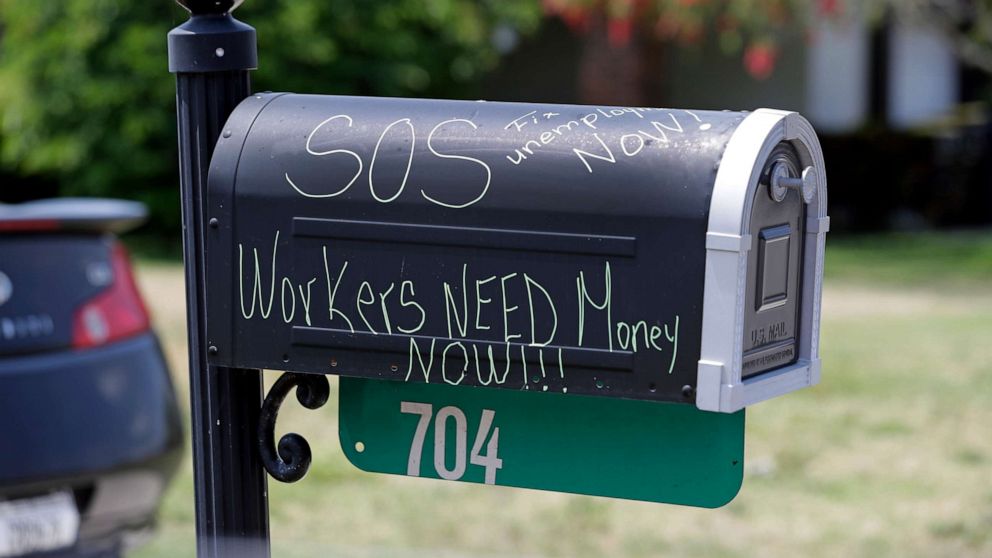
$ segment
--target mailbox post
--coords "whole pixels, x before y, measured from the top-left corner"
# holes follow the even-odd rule
[[[178,0],[190,13],[190,19],[170,32],[168,39],[170,71],[176,74],[184,250],[186,276],[187,314],[196,516],[197,550],[200,557],[242,556],[249,558],[269,556],[266,474],[257,450],[256,427],[262,403],[262,380],[260,370],[221,368],[207,364],[210,345],[206,332],[205,251],[203,241],[209,224],[205,210],[207,173],[214,145],[229,114],[250,92],[249,71],[257,67],[254,29],[234,19],[229,13],[243,0]]]

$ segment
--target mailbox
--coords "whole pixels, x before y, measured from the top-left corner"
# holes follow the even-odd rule
[[[404,381],[696,404],[702,410],[728,412],[818,382],[820,295],[827,216],[824,165],[818,141],[809,123],[796,113],[768,110],[734,112],[274,94],[252,95],[237,107],[222,130],[210,163],[205,243],[208,358],[218,366],[273,369]]]

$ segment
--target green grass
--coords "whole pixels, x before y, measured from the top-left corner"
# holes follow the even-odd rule
[[[570,557],[628,556],[899,557],[992,557],[992,280],[992,234],[964,233],[829,239],[823,313],[822,349],[824,366],[822,385],[749,409],[744,486],[736,500],[722,509],[708,510],[367,474],[355,469],[344,459],[337,441],[336,393],[324,409],[309,412],[288,400],[278,426],[304,434],[314,449],[314,465],[305,480],[291,486],[270,481],[273,548],[275,557],[382,557],[529,556]],[[181,267],[159,261],[143,267],[141,277],[184,398],[186,386]],[[193,556],[192,478],[188,465],[166,495],[158,537],[133,555],[142,558]]]
[[[826,278],[872,282],[885,282],[909,285],[924,285],[931,282],[947,283],[974,282],[992,282],[992,231],[968,231],[949,233],[896,233],[865,236],[849,236],[829,237],[825,271]]]

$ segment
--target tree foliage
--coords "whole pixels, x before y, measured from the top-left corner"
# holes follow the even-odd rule
[[[636,34],[656,40],[684,45],[696,45],[712,35],[727,55],[743,51],[743,63],[751,75],[758,79],[768,78],[773,71],[778,51],[778,43],[783,34],[805,29],[813,17],[836,17],[841,10],[841,0],[543,0],[544,7],[549,12],[557,15],[578,32],[584,32],[592,18],[606,16],[609,40],[616,45],[626,44]]]
[[[587,30],[589,22],[600,15],[607,18],[610,41],[616,44],[625,44],[635,34],[647,35],[659,40],[689,45],[697,44],[710,34],[727,54],[742,53],[742,61],[749,73],[757,79],[767,78],[773,71],[782,37],[789,33],[808,30],[816,21],[839,20],[852,16],[872,21],[886,15],[938,27],[951,39],[966,62],[992,73],[992,0],[542,0],[545,10],[560,17],[579,33]]]
[[[0,0],[0,162],[7,173],[48,176],[59,181],[63,194],[121,196],[149,202],[160,225],[179,226],[174,81],[167,69],[166,32],[186,19],[186,14],[171,1],[95,0]],[[502,25],[525,30],[536,26],[541,8],[532,0],[249,0],[236,15],[258,29],[260,66],[254,77],[254,89],[347,94],[463,97],[473,95],[476,78],[497,60],[491,36]]]
[[[914,21],[925,22],[942,30],[951,38],[962,60],[992,75],[992,0],[903,0],[893,4],[899,15]]]

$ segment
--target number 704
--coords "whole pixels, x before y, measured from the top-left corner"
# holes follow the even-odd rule
[[[465,413],[456,406],[446,406],[439,409],[435,416],[432,404],[402,401],[400,405],[400,413],[420,415],[413,437],[409,454],[407,470],[407,476],[420,476],[422,454],[426,435],[432,416],[434,420],[433,464],[438,477],[447,480],[460,480],[466,472],[467,421]],[[502,468],[502,459],[498,458],[499,428],[493,426],[495,411],[483,408],[477,433],[471,451],[468,455],[468,463],[484,467],[486,484],[495,484],[497,470]],[[455,441],[454,464],[449,469],[446,459],[447,426],[449,419],[455,422]],[[485,445],[485,453],[481,452]]]

